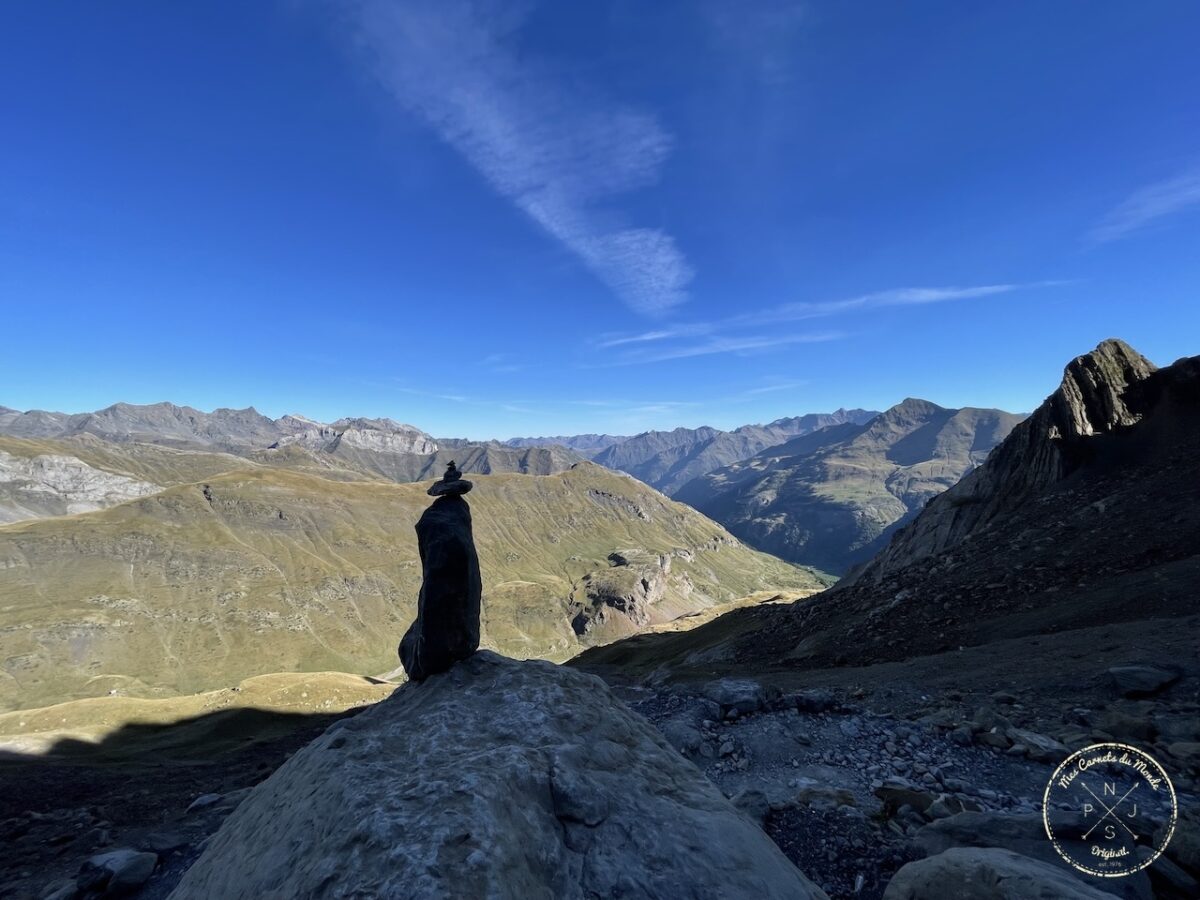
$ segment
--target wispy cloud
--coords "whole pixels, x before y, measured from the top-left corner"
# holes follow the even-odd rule
[[[913,287],[890,289],[832,301],[786,303],[713,321],[681,323],[634,334],[605,334],[592,344],[599,349],[624,348],[626,352],[608,365],[648,363],[712,354],[744,352],[806,342],[835,340],[845,336],[839,332],[771,335],[753,334],[737,334],[766,326],[835,316],[883,307],[933,304],[1007,294],[1026,289],[1059,285],[1065,281],[1042,281],[1025,283],[1004,283],[969,286]],[[685,343],[677,342],[705,336],[704,341]],[[667,344],[674,344],[667,349],[657,349]],[[654,345],[652,350],[643,345]]]
[[[418,396],[422,396],[442,400],[461,403],[472,402],[470,397],[464,395],[440,393],[425,390],[402,386],[393,386],[395,390],[400,392]]]
[[[1160,219],[1200,205],[1200,167],[1173,178],[1148,185],[1136,191],[1106,215],[1102,221],[1089,233],[1088,238],[1095,243],[1103,243],[1119,239]]]
[[[556,78],[549,68],[513,51],[512,38],[520,17],[492,6],[457,0],[414,0],[398,4],[367,0],[360,6],[360,39],[382,83],[404,108],[419,116],[501,193],[580,260],[623,301],[639,313],[657,315],[683,302],[693,272],[671,235],[659,229],[613,224],[611,210],[602,216],[596,206],[623,193],[655,182],[672,140],[653,115],[620,105],[585,87]]]
[[[608,348],[653,342],[683,337],[693,337],[710,333],[714,326],[710,323],[693,323],[629,335],[605,335],[600,337],[595,346],[601,348]]]
[[[1031,284],[995,284],[974,286],[926,287],[909,287],[870,293],[835,301],[787,303],[760,311],[745,314],[726,320],[725,324],[757,325],[824,317],[882,307],[932,304],[1006,294],[1028,287],[1046,286],[1056,282],[1040,282]]]
[[[523,371],[526,367],[525,363],[517,362],[513,355],[502,353],[495,353],[487,356],[480,360],[480,365],[494,373],[502,374]]]
[[[719,337],[700,342],[660,349],[656,348],[631,352],[606,363],[618,366],[650,363],[720,354],[746,354],[766,351],[783,346],[832,341],[846,337],[842,332],[823,332],[776,335],[757,335],[741,337]]]
[[[758,387],[746,389],[741,392],[741,396],[746,397],[787,390],[793,390],[807,385],[809,383],[804,380],[789,380]]]

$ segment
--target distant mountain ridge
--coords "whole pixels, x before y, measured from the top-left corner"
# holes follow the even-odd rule
[[[720,522],[748,544],[790,560],[837,574],[870,556],[894,529],[917,513],[929,499],[949,487],[981,462],[1023,417],[995,409],[948,409],[924,400],[909,398],[862,424],[846,421],[768,448],[751,457],[713,471],[682,486],[674,496]]]
[[[860,409],[839,409],[831,413],[815,413],[779,419],[764,425],[750,424],[728,431],[705,426],[693,429],[679,427],[670,431],[648,431],[614,444],[593,455],[592,460],[606,466],[626,472],[672,496],[686,483],[716,469],[747,458],[791,438],[834,425],[866,422],[879,413]]]
[[[152,444],[181,450],[230,453],[263,463],[352,480],[365,476],[405,482],[437,477],[452,458],[464,472],[483,474],[510,472],[551,475],[589,458],[611,469],[621,470],[670,495],[690,480],[796,436],[844,422],[865,422],[877,413],[856,409],[781,418],[765,425],[745,425],[731,431],[707,427],[644,432],[634,436],[590,434],[483,441],[435,437],[417,427],[388,418],[345,417],[329,424],[291,413],[272,420],[252,407],[241,409],[219,408],[209,412],[163,402],[145,405],[117,403],[98,411],[72,414],[40,410],[20,411],[0,406],[0,436],[31,440],[75,441],[86,435],[113,443]]]
[[[249,407],[242,409],[219,408],[207,413],[191,407],[162,402],[144,405],[117,403],[98,411],[72,414],[39,410],[21,411],[0,409],[0,433],[14,437],[38,439],[58,439],[87,434],[117,442],[132,441],[182,447],[201,447],[209,449],[264,449],[277,444],[298,443],[315,448],[344,437],[352,442],[379,447],[389,445],[388,437],[396,438],[406,445],[405,452],[433,453],[437,448],[435,440],[420,429],[388,419],[344,418],[332,424],[321,423],[299,415],[286,415],[274,420]],[[374,441],[368,434],[379,435]]]
[[[142,447],[151,445],[187,453],[228,454],[273,467],[282,467],[346,481],[381,479],[403,483],[439,477],[452,459],[465,473],[486,474],[508,472],[545,475],[564,471],[586,457],[559,446],[513,447],[498,443],[435,438],[419,428],[387,418],[346,417],[329,424],[291,413],[274,420],[249,407],[241,410],[219,408],[210,413],[165,402],[147,405],[118,403],[96,412],[73,414],[0,408],[0,437],[36,442],[13,447],[0,475],[0,520],[15,521],[70,509],[101,508],[121,500],[129,488],[118,483],[111,491],[96,488],[114,475],[145,480],[164,487],[176,482],[172,479],[158,480],[139,471],[141,451],[116,466],[83,460],[98,449],[85,441],[98,440],[108,445],[107,456],[115,446]],[[225,460],[226,469],[234,467],[234,459]],[[36,446],[38,442],[52,441],[52,446]]]
[[[591,434],[539,437],[515,437],[498,442],[510,447],[534,447],[555,445],[565,447],[590,457],[612,445],[626,441],[631,436],[625,435]]]

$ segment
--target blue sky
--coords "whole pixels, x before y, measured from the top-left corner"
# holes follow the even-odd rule
[[[885,407],[909,395],[944,403],[1030,410],[1056,385],[1063,363],[1107,337],[1120,335],[1160,364],[1200,352],[1200,69],[1195,52],[1200,4],[1174,3],[597,2],[593,3],[317,2],[7,4],[0,15],[0,332],[0,405],[80,411],[123,401],[259,408],[270,415],[388,415],[444,436],[484,437],[738,424],[842,406]]]

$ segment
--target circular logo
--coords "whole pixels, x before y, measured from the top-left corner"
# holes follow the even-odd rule
[[[1117,877],[1133,874],[1151,864],[1170,842],[1178,815],[1175,791],[1165,771],[1152,757],[1132,746],[1116,743],[1104,743],[1089,746],[1071,755],[1056,770],[1048,783],[1043,800],[1043,819],[1048,836],[1059,855],[1076,869],[1094,876]]]

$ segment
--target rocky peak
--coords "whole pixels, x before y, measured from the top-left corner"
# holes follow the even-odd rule
[[[930,401],[918,398],[908,397],[881,413],[879,418],[886,421],[903,422],[925,419],[940,412],[945,412],[946,409]]]
[[[333,427],[340,430],[338,444],[368,450],[426,455],[437,452],[439,446],[431,436],[412,425],[397,422],[389,418],[370,419],[366,418],[339,419]]]
[[[1046,436],[1051,439],[1073,439],[1111,431],[1115,428],[1135,424],[1141,416],[1129,409],[1125,399],[1128,388],[1156,371],[1156,366],[1126,343],[1117,339],[1110,339],[1101,343],[1095,350],[1074,359],[1065,368],[1062,383],[1047,401],[1048,411]]]

